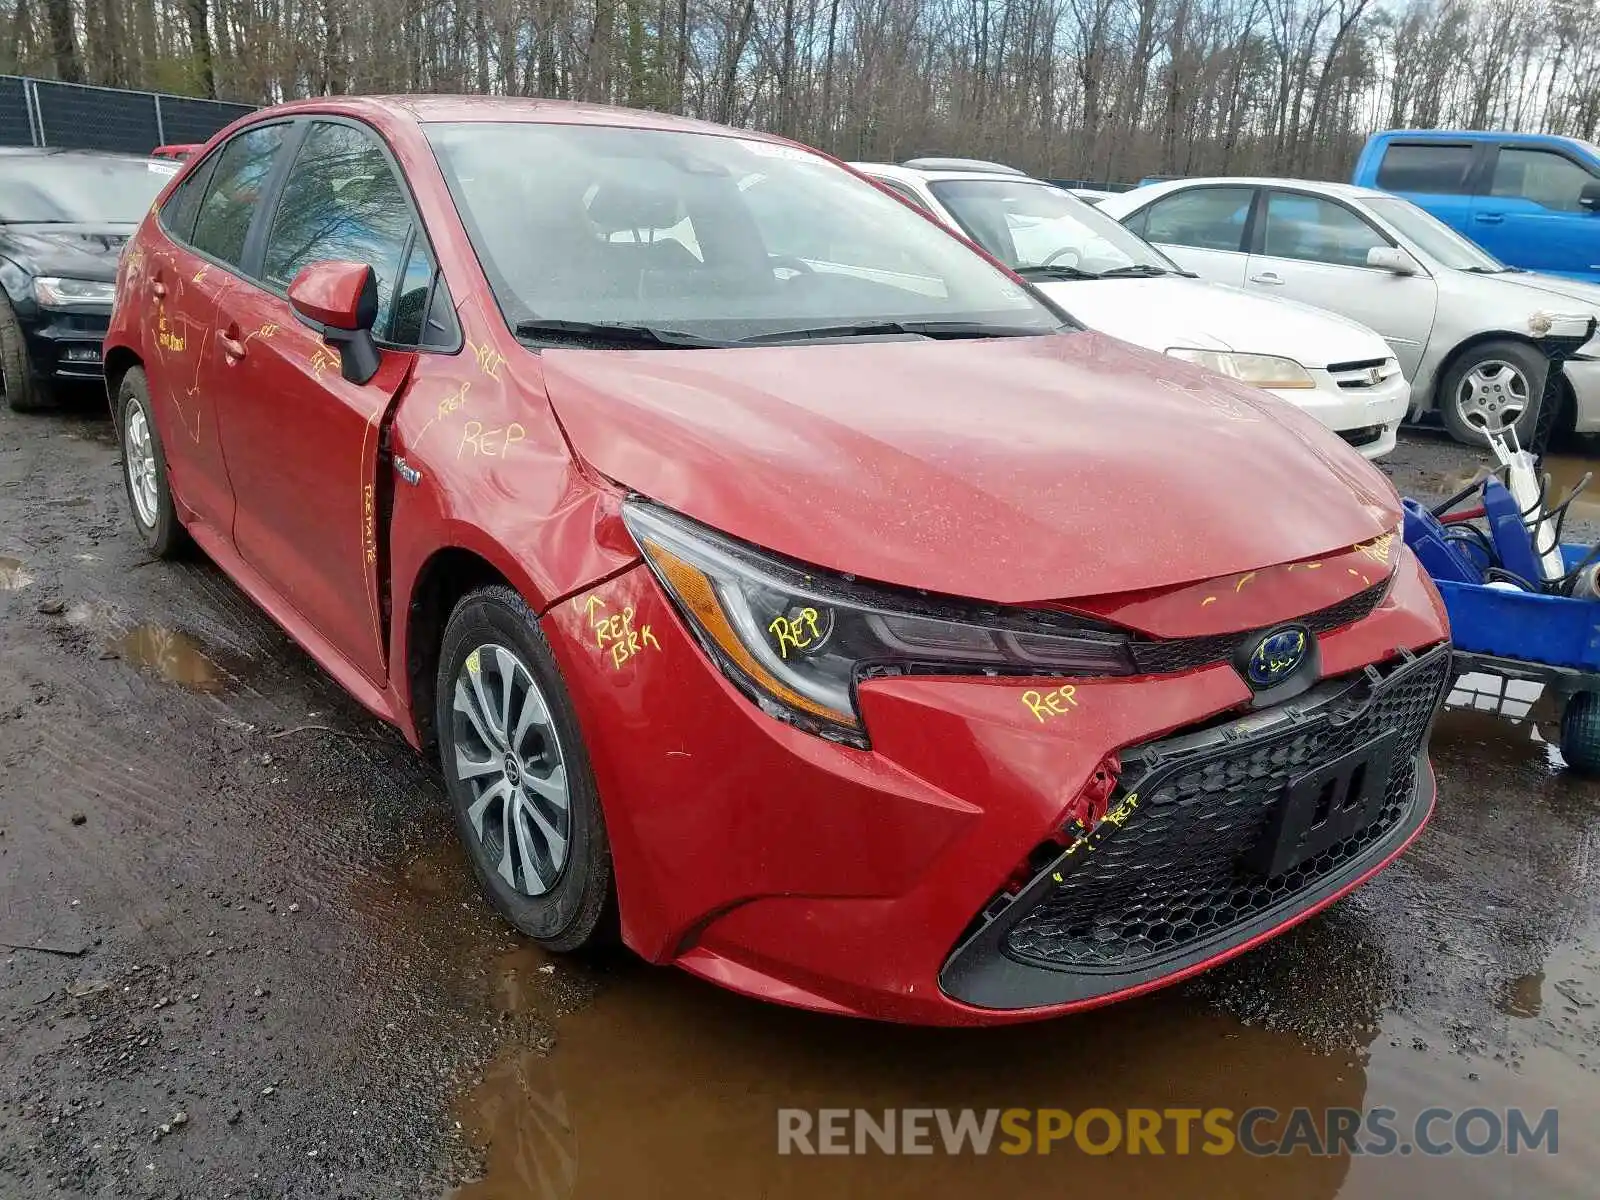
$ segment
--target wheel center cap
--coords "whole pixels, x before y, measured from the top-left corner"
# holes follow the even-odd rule
[[[521,778],[521,768],[514,754],[506,753],[503,765],[503,772],[508,782],[514,787],[520,786]]]

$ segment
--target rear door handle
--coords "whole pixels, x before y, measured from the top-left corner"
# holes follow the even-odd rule
[[[152,280],[151,287],[152,293],[158,298],[164,298],[167,294],[167,288],[164,282],[158,276]]]
[[[1503,214],[1499,213],[1494,213],[1480,212],[1475,214],[1475,221],[1487,224],[1498,224],[1503,222]]]
[[[1250,282],[1261,284],[1281,286],[1285,281],[1279,274],[1269,271],[1264,271],[1249,277]]]
[[[246,355],[246,346],[244,342],[228,334],[224,333],[218,335],[218,340],[226,357],[233,359],[240,359]]]

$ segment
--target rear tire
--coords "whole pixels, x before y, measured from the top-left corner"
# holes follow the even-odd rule
[[[189,545],[188,535],[177,518],[168,478],[167,462],[153,415],[145,374],[141,368],[133,367],[125,374],[119,386],[114,412],[123,453],[123,477],[135,528],[151,553],[158,559],[178,557]]]
[[[1437,404],[1443,424],[1455,440],[1477,448],[1488,445],[1487,432],[1513,426],[1520,446],[1530,447],[1550,366],[1541,351],[1525,343],[1502,338],[1474,346],[1449,367],[1438,385]]]
[[[1572,696],[1566,704],[1561,720],[1560,750],[1570,769],[1579,774],[1591,777],[1600,776],[1600,694],[1584,692]]]
[[[0,297],[0,384],[3,388],[7,405],[15,412],[32,412],[47,407],[51,398],[47,386],[35,378],[20,324],[10,302]]]
[[[612,861],[602,809],[574,709],[552,653],[531,610],[514,590],[497,584],[471,593],[457,604],[443,635],[436,686],[435,718],[441,766],[463,844],[482,889],[506,921],[550,951],[569,952],[611,940]]]

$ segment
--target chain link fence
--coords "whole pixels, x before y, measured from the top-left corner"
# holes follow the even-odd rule
[[[0,145],[56,147],[147,154],[158,145],[204,142],[228,123],[254,110],[253,106],[164,94],[66,83],[25,77],[0,75]]]

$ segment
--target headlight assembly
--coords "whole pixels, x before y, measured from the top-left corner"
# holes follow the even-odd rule
[[[1220,374],[1263,388],[1290,389],[1314,389],[1315,383],[1308,371],[1296,361],[1285,357],[1174,347],[1164,351],[1167,355],[1208,368]]]
[[[36,277],[33,282],[34,295],[39,304],[50,308],[98,307],[111,304],[115,296],[115,286],[113,282],[51,277]]]
[[[855,699],[855,684],[864,676],[889,673],[1004,674],[1033,677],[1129,675],[1134,670],[1126,636],[1061,614],[970,603],[877,585],[804,567],[757,550],[647,502],[631,500],[624,505],[623,517],[643,555],[698,639],[726,676],[769,714],[826,737],[864,747],[866,739]]]

